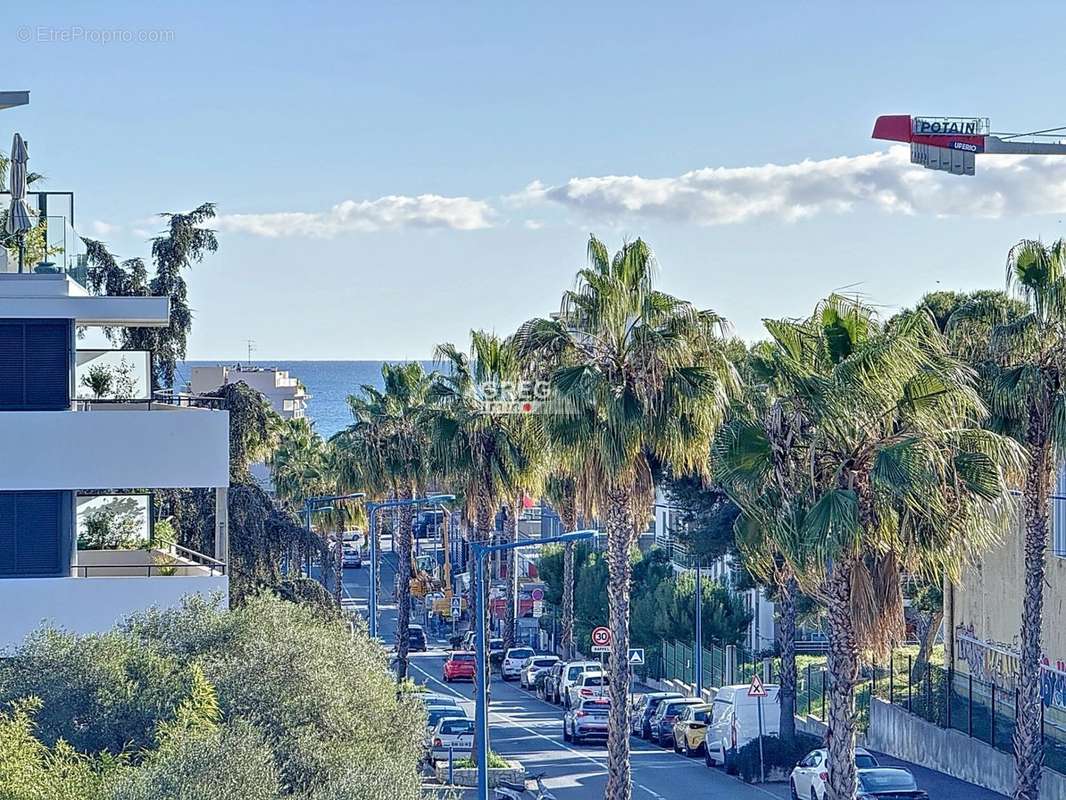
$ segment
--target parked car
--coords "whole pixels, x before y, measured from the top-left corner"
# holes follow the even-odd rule
[[[567,706],[570,686],[576,681],[587,671],[602,672],[601,662],[591,661],[574,661],[566,663],[566,668],[562,673],[556,687],[557,702]]]
[[[526,647],[509,648],[505,653],[502,661],[501,672],[501,676],[504,681],[519,677],[523,666],[527,660],[533,656],[535,652],[532,648]]]
[[[704,705],[704,701],[692,697],[684,698],[685,697],[665,700],[661,702],[650,722],[650,740],[655,743],[664,746],[673,742],[673,727],[680,712],[687,706]]]
[[[343,567],[362,568],[362,555],[361,548],[358,541],[344,541],[343,546],[342,561]]]
[[[412,652],[423,652],[428,649],[426,637],[425,633],[421,625],[410,624],[408,630],[408,650]]]
[[[663,700],[683,698],[681,694],[674,692],[653,692],[636,695],[630,717],[630,728],[632,734],[646,740],[650,738],[651,732],[650,721]]]
[[[425,693],[420,696],[422,701],[427,708],[447,706],[447,707],[460,708],[457,697],[436,693]]]
[[[566,711],[563,718],[563,741],[579,744],[590,738],[599,738],[606,739],[608,735],[609,721],[610,699],[598,697],[581,699],[575,706]]]
[[[748,684],[721,687],[712,704],[713,711],[705,742],[705,759],[708,766],[723,766],[731,774],[735,772],[734,761],[737,751],[749,742],[755,740],[759,734],[758,699],[748,696]],[[763,719],[763,734],[776,736],[779,732],[780,710],[777,685],[765,684],[764,688],[767,696],[762,699]]]
[[[444,511],[440,509],[430,510],[419,513],[412,526],[413,535],[415,539],[419,539],[436,536],[440,526],[443,522],[445,517]]]
[[[566,708],[576,708],[583,699],[599,697],[604,697],[608,695],[608,684],[606,675],[598,666],[596,671],[587,670],[576,680],[567,687]]]
[[[520,671],[520,687],[527,689],[531,689],[534,687],[537,675],[548,670],[559,662],[559,657],[552,655],[534,655],[525,661]]]
[[[461,709],[453,707],[446,707],[442,706],[427,709],[427,723],[426,728],[427,740],[427,746],[431,741],[430,736],[431,732],[435,729],[440,721],[444,719],[467,719],[465,712]]]
[[[490,659],[494,658],[501,659],[504,653],[504,644],[502,638],[490,638],[488,655]],[[464,635],[460,645],[460,649],[473,652],[476,648],[475,639],[475,632],[469,629]]]
[[[794,800],[811,798],[813,800],[824,800],[826,792],[828,750],[821,748],[808,753],[794,768],[790,777],[790,787],[791,795]],[[877,768],[879,764],[874,756],[863,748],[855,748],[855,766],[860,769]]]
[[[690,705],[680,711],[674,724],[672,734],[674,751],[689,757],[701,753],[704,747],[706,732],[711,710],[711,706],[707,704],[701,705]]]
[[[549,669],[545,678],[538,690],[538,695],[546,701],[557,704],[561,702],[561,698],[559,692],[559,685],[567,666],[566,662],[560,660]]]
[[[454,759],[469,757],[473,747],[474,729],[474,721],[468,718],[444,718],[439,721],[429,737],[428,757],[431,761],[448,759],[450,749]]]
[[[928,800],[928,793],[918,788],[914,777],[908,770],[901,768],[890,768],[879,767],[858,770],[858,788],[856,800]]]
[[[461,679],[473,680],[476,666],[475,653],[467,651],[453,651],[443,664],[442,677],[445,682]]]

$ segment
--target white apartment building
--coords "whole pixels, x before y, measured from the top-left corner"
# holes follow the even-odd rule
[[[232,366],[192,367],[188,390],[193,394],[204,394],[215,391],[221,386],[242,381],[265,396],[270,402],[274,410],[284,419],[300,419],[306,416],[307,401],[311,398],[300,382],[285,370],[236,365]]]
[[[152,607],[175,607],[186,595],[199,594],[225,603],[228,593],[227,488],[229,484],[228,411],[205,408],[187,396],[151,397],[149,352],[79,351],[77,330],[113,326],[164,327],[169,321],[168,298],[91,296],[73,276],[83,275],[84,261],[78,262],[72,248],[53,262],[24,274],[0,272],[0,479],[0,654],[18,645],[26,635],[44,623],[81,634],[105,630],[132,613]],[[152,541],[151,491],[167,488],[205,488],[214,490],[216,520],[213,553],[204,554]],[[85,515],[110,503],[131,518],[123,547],[79,549],[79,534],[89,522]],[[121,375],[121,389],[100,379],[108,370]]]
[[[762,586],[738,592],[752,616],[744,645],[748,649],[757,652],[774,648],[776,639],[775,612],[774,603],[768,598]],[[654,525],[656,544],[672,552],[673,568],[678,572],[694,572],[694,564],[687,552],[676,540],[676,534],[681,525],[679,511],[671,505],[670,500],[658,486],[655,494]],[[709,564],[701,564],[701,570],[703,574],[727,586],[734,587],[734,568],[730,556],[726,555]]]

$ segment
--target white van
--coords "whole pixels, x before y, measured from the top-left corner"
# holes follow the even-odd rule
[[[718,691],[712,704],[712,712],[707,731],[705,758],[708,766],[724,766],[729,773],[735,772],[734,760],[739,749],[759,737],[758,699],[748,696],[748,684],[724,686]],[[763,734],[775,736],[779,735],[780,709],[777,685],[768,684],[763,687],[767,695],[762,700]]]

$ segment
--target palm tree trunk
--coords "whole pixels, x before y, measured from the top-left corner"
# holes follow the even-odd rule
[[[508,582],[505,622],[503,634],[504,645],[505,649],[515,646],[515,632],[518,606],[517,587],[518,550],[516,548],[508,552],[509,561]],[[513,543],[517,541],[517,519],[521,506],[521,494],[516,500],[511,502],[508,508],[505,536],[507,542]]]
[[[1026,443],[1030,458],[1024,486],[1025,539],[1024,543],[1025,585],[1020,638],[1020,655],[1016,685],[1016,722],[1013,740],[1015,756],[1015,785],[1012,795],[1013,800],[1038,800],[1042,774],[1043,752],[1040,683],[1041,635],[1043,614],[1046,555],[1049,533],[1050,496],[1053,480],[1053,467],[1047,432],[1036,414],[1030,424]]]
[[[574,637],[575,558],[574,544],[570,541],[564,545],[563,580],[562,609],[562,652],[566,658],[571,659],[575,657]],[[560,510],[560,519],[563,534],[577,530],[576,509],[574,503],[568,502]]]
[[[629,707],[630,673],[628,660],[631,575],[630,548],[635,534],[629,492],[623,489],[608,493],[607,501],[607,546],[609,626],[612,637],[608,663],[609,689],[611,703],[609,715],[607,782],[605,796],[606,800],[630,800],[632,793],[632,783],[629,759]]]
[[[854,756],[855,740],[854,687],[858,672],[858,651],[851,609],[851,578],[849,565],[838,562],[832,569],[825,586],[829,628],[828,678],[829,712],[827,737],[828,761],[826,791],[826,800],[851,800],[855,797],[857,777]]]
[[[400,510],[398,529],[394,532],[394,540],[397,545],[397,561],[395,591],[397,602],[397,649],[396,672],[397,682],[407,678],[408,670],[410,613],[411,609],[411,580],[413,576],[411,567],[412,549],[412,521],[413,515],[411,506],[402,506]],[[404,486],[399,493],[400,499],[405,500],[411,499],[415,494],[412,486]]]
[[[494,524],[491,506],[485,498],[480,497],[477,508],[477,519],[472,533],[473,537],[472,541],[485,542],[491,538]],[[471,592],[469,602],[470,619],[472,628],[476,627],[477,614],[482,614],[485,619],[488,615],[487,602],[483,604],[473,590],[475,583],[473,577],[478,561],[471,550],[471,557],[468,562]],[[486,679],[486,694],[490,695],[491,685],[491,678],[488,641],[484,648],[486,660],[483,671]],[[476,767],[480,742],[480,726],[476,725],[474,745],[471,754],[472,761]],[[478,697],[478,673],[476,669],[473,685],[473,696]],[[482,590],[487,601],[488,596],[487,587],[483,585]],[[490,631],[486,618],[485,631]]]
[[[795,712],[797,677],[796,654],[796,598],[799,588],[795,576],[790,575],[782,585],[779,598],[779,639],[781,654],[781,664],[779,680],[780,721],[779,730],[780,739],[787,747],[793,747],[795,739]]]

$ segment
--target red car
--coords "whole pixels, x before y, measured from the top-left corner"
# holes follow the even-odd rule
[[[444,663],[443,668],[443,679],[446,683],[458,679],[466,679],[473,680],[475,672],[475,667],[476,661],[474,652],[453,652]]]

